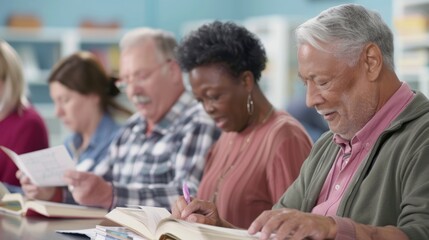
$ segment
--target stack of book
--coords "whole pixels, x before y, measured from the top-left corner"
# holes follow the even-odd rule
[[[108,226],[96,225],[94,239],[97,240],[145,240],[145,238],[139,236],[132,231],[125,227],[116,227]]]

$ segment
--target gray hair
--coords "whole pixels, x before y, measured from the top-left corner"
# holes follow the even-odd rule
[[[126,50],[142,43],[150,39],[154,40],[156,44],[161,55],[167,59],[171,59],[176,60],[175,50],[177,46],[177,42],[173,34],[164,30],[148,28],[138,28],[128,32],[124,35],[120,41],[119,46],[122,51]]]
[[[374,43],[380,48],[383,56],[383,61],[390,69],[394,70],[394,61],[393,56],[394,52],[393,41],[393,35],[390,29],[377,12],[369,10],[357,4],[345,4],[330,8],[324,11],[317,16],[300,25],[296,30],[296,37],[298,45],[307,43],[316,48],[325,51],[333,53],[336,58],[345,59],[350,66],[355,65],[364,46],[368,43]],[[329,49],[320,45],[320,43],[328,43]]]
[[[0,97],[0,110],[6,107],[11,107],[19,109],[23,107],[27,107],[29,104],[28,100],[26,96],[26,84],[24,79],[21,59],[17,53],[6,41],[0,40],[0,81],[4,82],[4,86],[3,92]]]

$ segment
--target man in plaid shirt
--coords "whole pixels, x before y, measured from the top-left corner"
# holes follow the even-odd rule
[[[74,202],[84,205],[102,207],[108,209],[118,206],[137,205],[157,206],[169,208],[171,204],[182,194],[182,183],[187,182],[191,194],[195,194],[203,172],[206,154],[211,145],[216,141],[220,133],[213,120],[207,115],[202,107],[185,88],[181,71],[176,59],[174,50],[177,44],[173,35],[164,31],[144,28],[131,31],[124,36],[120,43],[121,52],[119,84],[125,89],[128,97],[133,103],[137,111],[127,122],[110,146],[107,157],[98,165],[93,173],[72,170],[66,173],[65,178],[69,185],[69,191],[56,191],[43,197],[33,193],[33,197],[57,201]]]

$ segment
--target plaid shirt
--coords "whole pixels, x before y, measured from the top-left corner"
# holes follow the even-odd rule
[[[103,178],[113,183],[113,202],[112,207],[130,205],[140,205],[166,207],[170,209],[171,204],[182,194],[182,184],[186,180],[191,194],[195,195],[202,175],[205,162],[206,153],[219,136],[220,132],[211,119],[189,93],[185,92],[165,116],[154,126],[153,131],[150,135],[146,135],[147,121],[137,113],[128,120],[120,135],[112,142],[106,161],[99,165],[95,171],[104,171]]]

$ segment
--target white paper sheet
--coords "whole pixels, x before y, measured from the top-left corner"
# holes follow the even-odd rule
[[[64,145],[61,145],[29,153],[18,155],[11,150],[3,146],[0,147],[15,163],[21,171],[27,175],[36,186],[65,186],[67,185],[63,178],[64,172],[69,169],[75,169],[75,163],[71,158]]]

